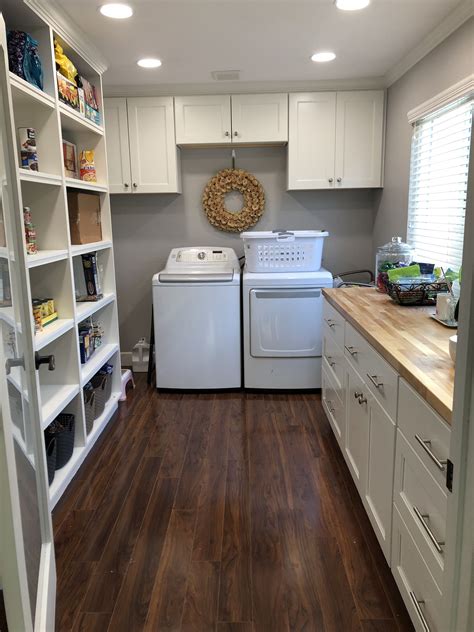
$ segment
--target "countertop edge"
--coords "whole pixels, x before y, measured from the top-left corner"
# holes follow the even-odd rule
[[[452,419],[452,411],[434,392],[429,389],[405,366],[375,337],[362,326],[359,321],[345,310],[329,290],[323,288],[323,295],[334,308],[365,338],[384,359],[388,362],[397,373],[409,383],[412,387],[442,418],[447,425],[451,427]],[[334,288],[329,289],[334,291]]]

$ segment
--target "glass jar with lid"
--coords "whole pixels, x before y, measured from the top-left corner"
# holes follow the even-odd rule
[[[410,245],[402,241],[402,237],[394,236],[391,241],[378,248],[376,254],[376,285],[378,290],[387,293],[388,270],[396,268],[408,266],[413,261],[414,251]]]

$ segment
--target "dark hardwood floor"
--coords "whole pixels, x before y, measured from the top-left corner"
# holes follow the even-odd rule
[[[413,629],[325,416],[318,394],[159,394],[140,379],[54,511],[57,570],[57,631],[106,632],[160,631],[275,632],[293,630],[315,632],[393,632]]]

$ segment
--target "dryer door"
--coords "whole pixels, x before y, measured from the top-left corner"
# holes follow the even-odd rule
[[[290,288],[254,289],[250,290],[250,349],[252,357],[316,357],[322,355],[322,293],[320,288],[308,287]]]

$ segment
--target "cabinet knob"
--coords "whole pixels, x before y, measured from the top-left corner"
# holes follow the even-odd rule
[[[334,179],[331,177],[332,178],[328,178],[328,182],[331,183],[332,183]]]
[[[128,183],[124,183],[124,187],[127,188],[129,187],[129,184]]]
[[[361,394],[362,395],[358,398],[358,402],[360,406],[361,405],[365,403],[367,403],[367,399]]]
[[[340,177],[338,177],[337,180],[338,183],[342,182],[342,178]]]
[[[225,131],[224,135],[227,137],[231,136],[230,135],[230,132],[229,131]]]
[[[133,185],[134,188],[137,188],[138,186],[138,184],[134,182]]]
[[[363,396],[363,393],[361,392],[356,392],[358,391],[354,392],[354,398],[357,399]]]
[[[238,136],[238,132],[236,131],[234,131],[234,137],[237,137]]]

